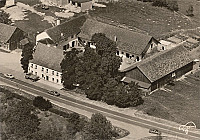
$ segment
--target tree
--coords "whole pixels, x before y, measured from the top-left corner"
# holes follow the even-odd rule
[[[9,17],[10,15],[6,13],[2,10],[0,10],[0,23],[9,24],[13,23],[12,22],[10,18]]]
[[[116,55],[117,49],[116,43],[105,36],[105,34],[99,33],[93,35],[91,40],[96,43],[96,51],[99,56],[100,54],[101,60],[101,69],[107,73],[105,74],[111,75],[109,76],[114,77],[118,75],[118,70],[121,64],[122,60],[119,56]]]
[[[46,101],[42,96],[38,96],[34,98],[33,103],[34,106],[39,108],[40,110],[44,110],[45,111],[50,109],[51,107],[52,109],[52,103],[47,99]]]
[[[177,0],[168,0],[167,4],[167,8],[172,11],[178,11],[179,10],[178,5],[178,4]]]
[[[194,10],[193,5],[189,5],[188,9],[186,10],[187,16],[194,16],[193,12]]]
[[[5,120],[6,128],[6,133],[9,134],[9,137],[13,137],[15,139],[20,139],[23,137],[25,137],[39,130],[39,127],[40,121],[37,116],[33,113],[34,109],[34,108],[28,101],[22,100],[21,101],[16,99],[12,100],[9,101],[13,103],[11,104],[10,102],[7,108]],[[11,134],[13,135],[10,135]]]
[[[21,61],[21,64],[25,74],[26,73],[28,72],[28,65],[30,60],[33,59],[33,54],[32,56],[33,52],[34,44],[30,42],[24,46],[22,50],[22,56],[21,54],[22,57],[20,61]]]
[[[91,120],[86,126],[84,130],[84,139],[91,140],[112,140],[112,126],[111,122],[106,119],[106,117],[105,117],[101,114],[99,113],[97,113],[92,115]]]
[[[68,89],[73,89],[74,87],[75,81],[76,79],[75,70],[77,63],[79,60],[78,56],[76,55],[79,53],[78,50],[77,51],[74,47],[71,51],[66,52],[65,56],[60,65],[62,70],[62,76],[63,86]]]
[[[121,86],[121,88],[115,98],[116,98],[115,105],[122,108],[129,107],[134,107],[143,103],[143,100],[141,96],[141,90],[140,90],[138,85],[133,82],[132,81],[129,85]]]

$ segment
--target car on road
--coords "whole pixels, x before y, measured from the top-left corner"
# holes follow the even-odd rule
[[[48,91],[48,93],[54,96],[60,96],[60,92],[59,94],[57,91],[51,90],[53,91]]]
[[[50,9],[48,8],[50,7],[44,4],[42,4],[41,7],[42,9],[46,10]]]
[[[158,134],[156,135],[161,135],[161,132],[159,130],[155,129],[149,129],[149,133]]]
[[[14,79],[15,77],[11,74],[4,74],[4,76],[10,79]]]
[[[39,77],[35,75],[34,75],[31,73],[27,73],[25,76],[26,79],[29,79],[33,81],[34,82],[39,80]]]

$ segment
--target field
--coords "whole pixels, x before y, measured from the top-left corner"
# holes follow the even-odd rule
[[[139,2],[135,0],[131,0],[133,1],[123,1],[118,3],[108,4],[107,3],[107,8],[96,8],[96,10],[90,12],[91,15],[97,17],[101,17],[109,19],[117,22],[121,24],[124,24],[130,27],[136,27],[147,32],[151,35],[157,38],[169,32],[178,30],[183,29],[193,28],[197,26],[195,25],[191,19],[182,14],[172,12],[166,9],[167,8],[154,7],[149,3]],[[182,5],[186,6],[184,5],[186,4],[182,3],[180,10],[183,11],[184,7]],[[193,17],[194,18],[197,16]]]
[[[165,90],[158,90],[154,92],[149,96],[144,98],[145,101],[143,105],[140,106],[136,109],[142,110],[143,112],[153,116],[169,120],[174,121],[181,124],[185,124],[190,121],[192,121],[196,124],[199,129],[200,127],[200,103],[199,105],[200,99],[200,78],[199,81],[189,77],[179,81],[176,81],[174,86],[167,85],[165,88],[170,90],[163,91]],[[194,74],[196,77],[200,76],[200,71]]]

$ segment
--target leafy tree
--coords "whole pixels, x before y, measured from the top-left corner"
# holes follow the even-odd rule
[[[193,12],[194,10],[193,5],[189,5],[188,9],[186,10],[187,16],[194,16]]]
[[[91,40],[94,42],[95,42],[96,50],[97,54],[101,56],[101,69],[107,73],[105,74],[111,75],[109,76],[114,77],[118,75],[118,70],[121,64],[122,60],[119,56],[116,55],[117,48],[116,43],[111,40],[104,35],[106,34],[98,33],[93,35]]]
[[[97,113],[92,115],[91,120],[86,126],[84,130],[84,139],[91,140],[112,140],[112,126],[111,122],[106,119],[107,118],[102,115],[102,114]]]
[[[26,73],[28,72],[28,68],[29,60],[33,59],[33,54],[32,56],[33,52],[34,44],[30,42],[24,46],[22,50],[22,56],[21,54],[22,57],[20,61],[21,61],[21,64],[25,74]]]
[[[71,51],[66,52],[65,57],[62,61],[60,65],[61,65],[62,72],[62,76],[63,86],[68,89],[73,89],[74,87],[76,77],[75,72],[76,65],[78,61],[79,58],[78,58],[77,54],[79,53],[78,50],[77,50],[73,48]]]
[[[5,118],[6,130],[7,134],[9,134],[9,137],[12,137],[16,139],[20,139],[23,137],[25,137],[39,130],[39,127],[40,121],[37,116],[33,113],[34,109],[34,108],[30,103],[23,100],[21,101],[15,99],[15,100],[10,101],[13,103],[9,105],[6,112],[6,120]],[[11,134],[13,135],[10,135]]]
[[[50,109],[51,107],[52,109],[52,104],[47,98],[47,100],[42,97],[42,96],[38,96],[34,98],[33,103],[34,106],[39,108],[41,110],[45,110],[45,111]]]
[[[167,8],[172,11],[178,11],[179,10],[178,5],[178,4],[177,0],[168,0],[167,4]]]
[[[2,10],[0,10],[0,23],[9,24],[13,23],[12,22],[10,18],[9,17],[10,15],[6,13]]]
[[[69,124],[70,122],[73,126],[74,131],[75,129],[75,134],[76,132],[80,132],[83,128],[85,124],[85,121],[82,119],[78,113],[72,112],[74,113],[70,113],[68,117]]]
[[[115,104],[116,106],[124,108],[125,107],[130,107],[130,106],[134,107],[143,103],[143,100],[141,96],[141,90],[140,90],[138,85],[133,82],[132,81],[129,85],[121,86],[121,88],[116,96],[116,100]]]

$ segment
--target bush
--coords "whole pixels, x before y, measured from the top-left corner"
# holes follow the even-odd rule
[[[50,109],[51,107],[52,109],[52,103],[47,99],[46,101],[42,96],[38,96],[34,98],[36,99],[33,100],[33,104],[34,106],[39,108],[40,110],[45,111]]]

